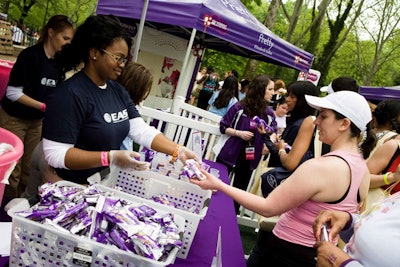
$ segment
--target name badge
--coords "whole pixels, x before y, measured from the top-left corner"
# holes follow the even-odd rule
[[[255,147],[253,146],[249,146],[251,147],[247,147],[245,148],[246,160],[254,160],[255,158]]]

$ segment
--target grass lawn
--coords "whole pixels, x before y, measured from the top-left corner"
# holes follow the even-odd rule
[[[245,255],[249,255],[249,254],[255,243],[257,237],[257,233],[254,228],[241,225],[239,225],[239,228],[242,242],[244,253]]]

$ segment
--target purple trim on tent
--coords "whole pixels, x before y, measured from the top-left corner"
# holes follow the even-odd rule
[[[275,35],[252,15],[239,0],[149,0],[148,10],[146,16],[146,21],[182,26],[188,28],[194,28],[200,31],[228,42],[225,46],[227,50],[233,46],[238,51],[243,47],[242,56],[250,58],[254,58],[268,62],[277,63],[288,67],[307,72],[311,67],[314,57],[313,55],[295,46]],[[112,14],[120,17],[140,19],[144,1],[142,0],[99,0],[97,7],[97,14]],[[219,49],[224,52],[224,46]]]
[[[367,99],[370,100],[380,101],[388,99],[396,99],[400,100],[400,86],[386,87],[377,87],[361,86],[359,92],[362,95]]]

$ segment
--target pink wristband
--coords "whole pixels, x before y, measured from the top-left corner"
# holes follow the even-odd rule
[[[46,104],[44,103],[42,103],[40,109],[42,112],[45,112],[46,108]]]
[[[102,166],[109,166],[108,157],[108,152],[106,151],[102,151],[101,154],[101,162]]]

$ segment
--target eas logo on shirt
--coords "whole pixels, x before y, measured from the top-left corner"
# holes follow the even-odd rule
[[[123,109],[125,110],[115,113],[108,114],[110,113],[104,113],[104,117],[103,115],[104,120],[108,123],[116,123],[124,121],[128,119],[128,113],[126,109]]]
[[[45,77],[43,77],[41,81],[41,84],[49,87],[56,87],[56,81],[53,79],[48,79]]]

